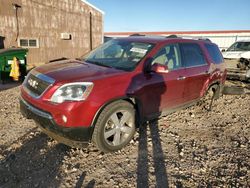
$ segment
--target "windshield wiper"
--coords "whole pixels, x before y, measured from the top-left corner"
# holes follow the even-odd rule
[[[111,66],[107,65],[100,62],[88,60],[84,60],[88,63],[89,63],[101,66],[110,68],[114,68]]]

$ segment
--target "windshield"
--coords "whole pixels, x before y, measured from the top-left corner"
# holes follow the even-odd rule
[[[149,43],[136,42],[120,40],[118,39],[114,39],[105,43],[93,51],[88,54],[84,59],[86,62],[99,65],[102,66],[110,67],[127,71],[130,71],[134,69],[137,65],[145,56],[148,52],[152,49],[153,45]]]
[[[250,51],[250,42],[237,42],[235,43],[229,47],[227,51]]]

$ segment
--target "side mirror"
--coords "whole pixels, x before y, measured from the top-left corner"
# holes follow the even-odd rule
[[[152,72],[161,73],[168,73],[169,72],[168,67],[167,65],[163,65],[158,63],[156,63],[152,65],[151,70]]]

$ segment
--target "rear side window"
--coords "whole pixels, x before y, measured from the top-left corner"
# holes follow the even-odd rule
[[[215,64],[219,64],[223,62],[223,56],[221,54],[219,49],[216,45],[212,44],[205,44],[205,46],[210,56]]]
[[[206,64],[206,62],[203,55],[202,51],[199,45],[195,43],[182,43],[181,45],[180,43],[182,53],[183,61],[184,59],[184,64],[186,67],[190,67],[204,65]]]

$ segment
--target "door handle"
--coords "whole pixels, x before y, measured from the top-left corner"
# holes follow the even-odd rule
[[[187,78],[183,76],[180,76],[176,79],[179,80],[185,80]]]

